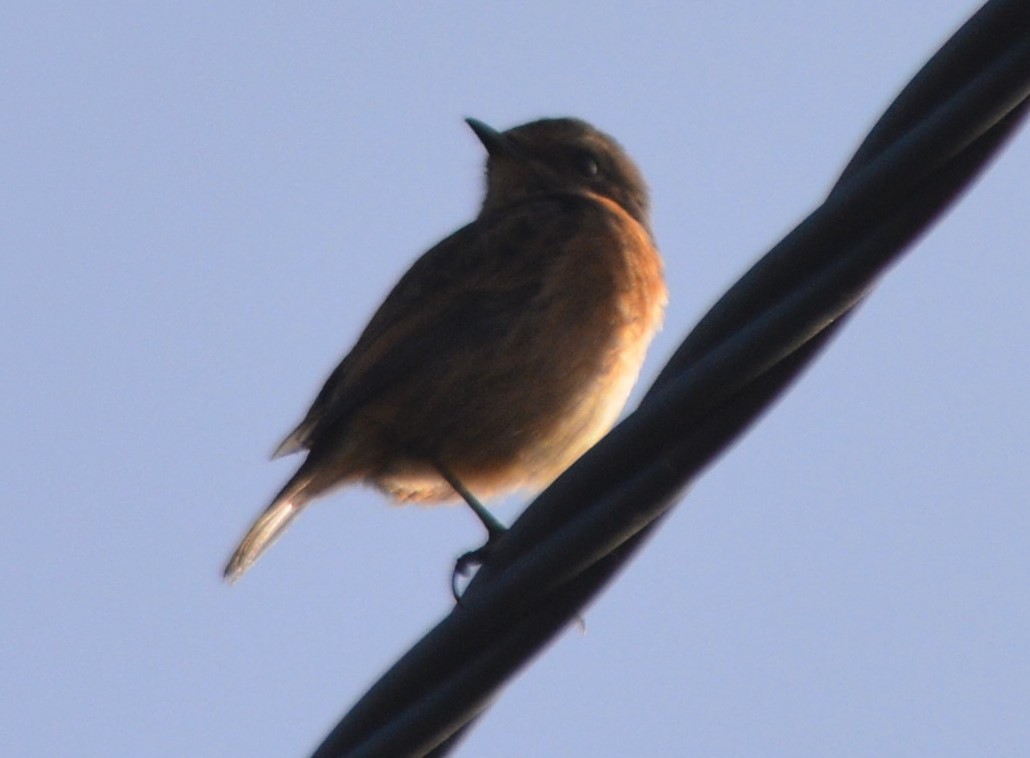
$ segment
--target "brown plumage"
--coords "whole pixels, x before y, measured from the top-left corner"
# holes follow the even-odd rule
[[[346,357],[332,373],[300,425],[279,445],[275,457],[307,449],[307,458],[250,529],[224,570],[228,580],[239,578],[310,500],[340,485],[364,481],[402,502],[432,503],[457,498],[451,480],[481,499],[519,488],[544,488],[612,427],[637,377],[648,345],[659,326],[666,299],[661,260],[649,228],[647,189],[637,168],[614,140],[578,119],[545,119],[499,133],[471,118],[467,122],[488,150],[486,198],[476,219],[426,252],[396,284]]]

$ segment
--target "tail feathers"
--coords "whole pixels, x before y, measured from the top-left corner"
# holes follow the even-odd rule
[[[293,488],[279,495],[252,525],[225,567],[223,577],[232,584],[257,561],[260,556],[282,533],[308,502],[308,497]]]

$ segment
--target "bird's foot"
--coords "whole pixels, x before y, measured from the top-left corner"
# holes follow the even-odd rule
[[[488,540],[481,547],[463,554],[456,560],[451,579],[452,594],[457,604],[461,604],[461,593],[459,589],[459,583],[461,578],[469,577],[475,569],[484,564],[493,550],[497,539],[504,531],[491,531]]]

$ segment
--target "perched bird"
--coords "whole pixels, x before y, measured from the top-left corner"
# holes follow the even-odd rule
[[[648,192],[638,169],[615,140],[579,119],[561,118],[534,121],[501,133],[476,120],[466,121],[487,150],[485,199],[475,220],[434,246],[413,264],[381,304],[349,353],[329,377],[302,421],[277,448],[273,457],[307,450],[305,461],[251,527],[225,568],[225,578],[235,581],[311,500],[344,483],[368,483],[401,502],[434,503],[463,497],[483,519],[492,537],[501,528],[477,501],[512,489],[545,487],[612,427],[638,376],[648,344],[659,327],[667,297],[660,256],[650,229]]]

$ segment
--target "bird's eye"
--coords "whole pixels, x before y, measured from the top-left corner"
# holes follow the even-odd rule
[[[599,166],[597,160],[592,153],[586,150],[582,150],[577,152],[573,157],[573,164],[576,170],[583,176],[587,178],[591,178],[597,175],[599,171]]]

